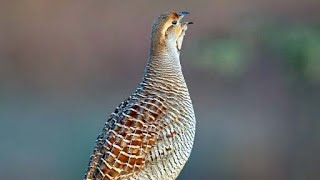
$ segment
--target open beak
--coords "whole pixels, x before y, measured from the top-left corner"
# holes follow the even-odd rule
[[[181,11],[177,13],[179,17],[179,21],[178,19],[179,23],[183,18],[185,16],[189,14],[191,14],[187,11]],[[182,24],[184,25],[193,24],[193,22],[183,22]]]
[[[193,22],[181,22],[181,21],[185,15],[191,14],[190,13],[186,11],[182,11],[178,13],[177,13],[179,17],[178,21],[181,27],[181,31],[180,31],[176,41],[176,47],[178,51],[179,52],[180,52],[182,44],[185,34],[185,33],[187,29],[189,24],[193,24]]]

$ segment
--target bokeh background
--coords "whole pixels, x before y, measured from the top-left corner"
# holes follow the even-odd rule
[[[0,5],[0,179],[53,179],[82,179],[96,138],[108,116],[120,102],[127,98],[141,79],[149,50],[151,23],[160,13],[173,10],[188,10],[192,13],[187,19],[196,23],[189,27],[184,43],[181,57],[184,74],[193,100],[197,119],[197,131],[193,153],[178,179],[261,180],[320,180],[320,0],[245,0],[233,1],[229,0],[169,1],[119,1],[85,0],[71,1],[57,0],[53,1],[33,0],[3,0]]]

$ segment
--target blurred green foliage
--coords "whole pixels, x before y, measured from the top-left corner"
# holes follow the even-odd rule
[[[198,53],[193,59],[198,59],[195,61],[193,61],[196,65],[202,68],[208,68],[214,70],[212,71],[228,77],[237,77],[243,72],[244,72],[248,64],[247,51],[246,46],[244,46],[242,41],[236,38],[230,38],[225,38],[214,39],[210,38],[205,38],[205,40],[201,40],[195,45]]]
[[[288,68],[290,68],[289,71],[295,75],[309,80],[313,80],[320,81],[320,28],[309,26],[284,26],[274,25],[265,29],[263,33],[263,39],[267,46],[269,48],[280,54],[284,58]]]
[[[289,73],[294,76],[305,80],[320,81],[320,28],[314,27],[309,25],[291,26],[285,25],[274,24],[270,25],[263,25],[258,28],[257,32],[253,33],[249,31],[242,35],[247,38],[243,38],[234,37],[231,35],[217,38],[213,37],[204,37],[194,44],[195,52],[199,52],[193,56],[193,59],[197,59],[197,61],[191,61],[197,66],[201,68],[210,69],[223,76],[233,78],[237,77],[247,70],[252,57],[251,51],[255,53],[259,52],[259,47],[251,46],[250,41],[254,40],[253,44],[263,44],[263,48],[266,50],[271,51],[281,59],[284,67],[286,67]]]

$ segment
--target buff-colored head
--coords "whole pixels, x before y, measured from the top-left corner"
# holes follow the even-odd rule
[[[186,15],[190,13],[188,12],[185,11],[177,13],[175,12],[170,12],[162,14],[156,19],[153,25],[152,30],[152,50],[155,51],[162,51],[165,49],[176,50],[179,52],[181,49],[181,47],[185,33],[188,24],[192,24],[192,22],[181,22],[182,18]]]

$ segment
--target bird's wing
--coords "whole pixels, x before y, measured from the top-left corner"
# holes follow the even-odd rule
[[[161,139],[162,133],[166,126],[165,122],[161,120],[166,113],[167,108],[165,104],[165,100],[159,96],[150,94],[146,95],[138,94],[134,97],[131,97],[118,106],[115,111],[110,117],[106,123],[102,132],[98,137],[94,151],[91,157],[88,169],[86,174],[85,179],[117,179],[129,176],[136,172],[140,171],[150,159],[151,148],[154,147],[158,140]]]

